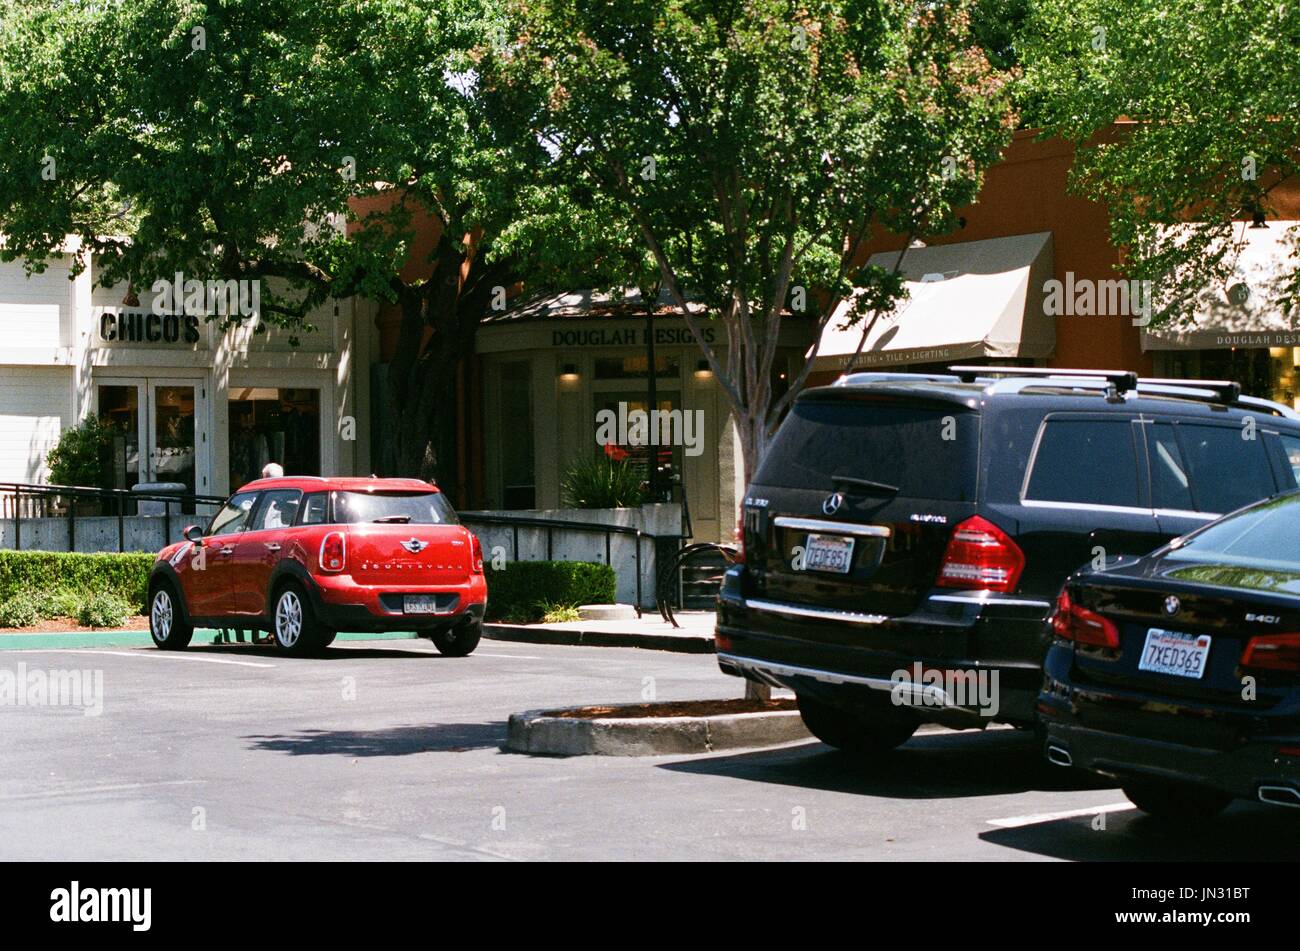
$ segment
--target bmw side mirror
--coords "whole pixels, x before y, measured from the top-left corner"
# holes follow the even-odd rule
[[[202,528],[198,525],[189,525],[184,528],[183,534],[186,539],[196,544],[202,541],[203,533]]]

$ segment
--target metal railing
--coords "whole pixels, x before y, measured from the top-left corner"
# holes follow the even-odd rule
[[[225,501],[224,497],[186,493],[145,493],[124,489],[106,489],[97,487],[11,483],[0,482],[0,519],[13,522],[14,534],[12,549],[22,549],[23,523],[37,519],[61,518],[66,520],[68,551],[76,551],[76,524],[78,519],[116,517],[118,532],[118,552],[126,550],[126,519],[142,514],[163,519],[165,539],[171,540],[173,518],[191,515],[198,521],[206,521],[206,517],[197,510],[202,506],[220,507]],[[161,512],[154,516],[138,511],[141,502],[161,503]]]
[[[546,530],[547,560],[554,560],[554,534],[556,530],[570,531],[605,535],[605,563],[612,565],[612,539],[614,535],[631,536],[635,538],[635,562],[636,588],[635,609],[639,619],[642,615],[642,548],[645,540],[655,545],[658,555],[660,542],[674,542],[674,554],[686,537],[680,534],[655,534],[630,526],[593,523],[541,517],[516,516],[491,513],[461,512],[458,517],[463,524],[476,524],[506,526],[512,529],[512,559],[519,562],[519,530]]]

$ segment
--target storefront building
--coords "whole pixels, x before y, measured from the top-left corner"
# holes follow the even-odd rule
[[[195,493],[222,495],[259,474],[262,466],[274,460],[294,474],[348,474],[368,470],[370,413],[368,383],[374,307],[364,302],[333,302],[311,318],[317,330],[300,334],[297,347],[278,329],[257,333],[258,318],[245,318],[228,330],[198,314],[156,312],[152,289],[128,296],[126,287],[94,287],[94,262],[71,281],[71,253],[51,262],[45,272],[27,277],[20,262],[0,265],[0,319],[7,341],[0,353],[0,482],[47,482],[46,456],[64,430],[93,415],[113,428],[112,447],[100,479],[102,487],[127,488],[142,482],[176,482]]]

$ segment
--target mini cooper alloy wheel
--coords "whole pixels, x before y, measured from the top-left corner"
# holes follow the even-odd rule
[[[302,635],[304,618],[302,601],[296,591],[288,589],[281,593],[277,600],[275,614],[275,637],[280,646],[287,650],[294,649]]]
[[[169,592],[164,588],[159,588],[155,593],[151,607],[151,631],[156,642],[165,642],[171,634],[174,618],[174,609]]]

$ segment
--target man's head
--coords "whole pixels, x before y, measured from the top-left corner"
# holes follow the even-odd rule
[[[284,472],[283,468],[280,464],[273,462],[269,462],[262,470],[262,478],[279,478],[284,476]]]

